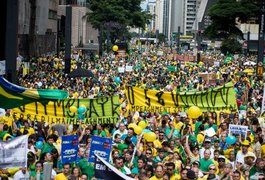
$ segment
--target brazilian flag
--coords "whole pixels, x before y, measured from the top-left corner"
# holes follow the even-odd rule
[[[39,102],[43,104],[48,104],[49,101],[63,100],[68,97],[68,92],[66,91],[59,90],[39,89],[32,89],[26,88],[13,84],[9,82],[2,76],[0,76],[0,108],[9,109],[10,109],[28,104],[34,102]]]

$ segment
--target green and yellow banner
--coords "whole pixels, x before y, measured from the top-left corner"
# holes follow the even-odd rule
[[[78,124],[81,120],[78,118],[78,114],[70,111],[70,107],[74,106],[78,108],[85,106],[87,110],[84,114],[85,118],[81,122],[88,124],[108,124],[117,123],[120,112],[120,107],[119,96],[113,96],[111,97],[105,97],[94,99],[67,99],[63,100],[51,101],[47,104],[43,104],[36,102],[32,103],[12,109],[12,113],[14,118],[19,119],[19,118],[26,119],[33,121],[38,121],[50,123]]]
[[[199,107],[202,112],[210,111],[233,110],[237,110],[236,95],[234,91],[232,83],[228,83],[223,86],[218,87],[210,90],[198,92],[182,92],[184,93],[170,92],[158,91],[149,89],[137,88],[139,87],[126,86],[126,95],[128,103],[129,108],[131,111],[146,112],[168,112],[172,113],[177,112],[182,112],[186,111],[189,107],[194,105]]]

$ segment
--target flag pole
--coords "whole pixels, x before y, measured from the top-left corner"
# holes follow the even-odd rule
[[[141,134],[142,135],[136,136],[138,137],[137,142],[137,143],[134,148],[133,154],[132,157],[131,162],[132,164],[135,156],[135,155],[137,147],[139,144],[143,135],[143,131]]]

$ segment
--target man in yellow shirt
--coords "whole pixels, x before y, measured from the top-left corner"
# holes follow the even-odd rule
[[[9,128],[10,127],[13,125],[13,117],[11,115],[11,110],[7,109],[9,110],[6,110],[5,115],[2,117],[0,117],[0,123],[5,124],[7,124]]]
[[[180,132],[181,129],[183,125],[183,122],[180,121],[181,119],[180,115],[178,114],[177,113],[174,119],[174,127]]]
[[[150,180],[162,180],[163,178],[164,173],[163,166],[159,165],[155,168],[155,175],[150,178]]]
[[[70,163],[66,163],[63,165],[63,169],[62,173],[59,174],[55,176],[54,180],[68,180],[68,176],[70,175],[70,171],[71,167]]]
[[[20,132],[23,134],[28,134],[29,136],[33,134],[35,134],[35,130],[31,127],[30,126],[28,121],[26,119],[24,122],[24,126],[20,128]]]
[[[166,171],[170,177],[170,179],[168,180],[173,180],[180,179],[180,175],[175,173],[174,170],[175,172],[175,164],[173,162],[170,162],[166,163]]]

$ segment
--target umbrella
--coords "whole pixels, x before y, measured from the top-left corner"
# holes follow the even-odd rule
[[[256,65],[256,63],[252,61],[248,61],[243,64],[244,65],[250,65],[248,66]]]
[[[251,69],[246,69],[242,72],[248,73],[249,74],[255,72]]]
[[[78,67],[80,68],[74,69],[71,73],[70,71],[69,77],[72,77],[70,78],[75,77],[94,77],[94,73],[93,75],[92,71],[85,69]]]

